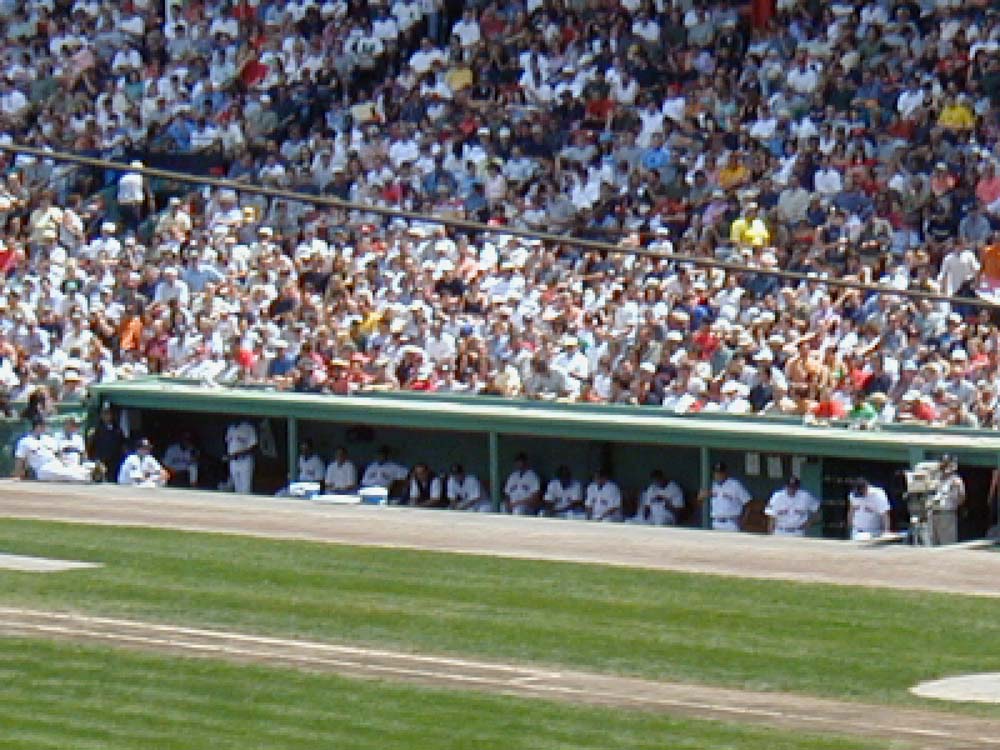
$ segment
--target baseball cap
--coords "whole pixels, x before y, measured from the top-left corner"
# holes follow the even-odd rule
[[[713,464],[712,468],[713,472],[727,472],[727,466],[725,462],[719,461]]]

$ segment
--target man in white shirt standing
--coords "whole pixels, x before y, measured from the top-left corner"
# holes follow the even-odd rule
[[[959,246],[954,248],[943,258],[938,278],[941,293],[947,295],[954,295],[966,281],[976,278],[980,270],[981,266],[974,248],[966,246]]]
[[[717,462],[713,467],[713,480],[710,489],[701,491],[699,496],[702,500],[709,499],[713,530],[730,531],[739,531],[742,523],[745,507],[753,498],[744,485],[738,480],[729,475],[727,465],[723,462]]]
[[[641,493],[636,515],[631,521],[635,523],[663,526],[668,525],[676,525],[680,511],[684,508],[684,500],[683,491],[677,482],[672,480],[668,482],[662,470],[657,469],[652,472],[650,484]]]
[[[585,504],[590,520],[599,521],[621,521],[621,514],[622,500],[620,490],[616,483],[611,480],[608,471],[602,468],[597,471],[593,480],[587,487],[585,497]]]
[[[786,485],[772,495],[764,511],[767,519],[769,533],[780,536],[804,536],[819,510],[820,504],[819,500],[806,490],[802,489],[800,479],[796,476],[791,476]]]
[[[851,530],[851,539],[858,540],[876,538],[890,531],[890,505],[886,492],[881,488],[871,486],[867,480],[859,477],[848,497],[849,508],[848,513],[848,525]]]
[[[146,188],[143,176],[140,172],[130,171],[125,173],[119,178],[117,196],[117,200],[123,217],[127,226],[133,230],[137,229],[143,218],[143,209],[146,198]],[[144,167],[142,161],[132,161],[129,166],[134,169],[140,169]]]
[[[229,464],[231,482],[233,491],[239,494],[250,494],[252,491],[255,462],[255,451],[258,444],[258,437],[256,427],[248,421],[243,421],[229,426],[226,432],[225,439],[227,451],[226,459]]]
[[[446,497],[451,508],[461,510],[468,510],[480,512],[488,512],[492,510],[492,504],[489,498],[484,496],[480,482],[474,475],[467,473],[461,464],[455,464],[450,471],[446,485]]]
[[[540,498],[540,480],[536,472],[529,468],[526,454],[520,452],[515,459],[515,470],[508,476],[504,489],[504,498],[510,513],[516,515],[534,515],[539,511]]]
[[[137,487],[161,487],[166,484],[169,474],[152,454],[150,441],[144,437],[137,442],[136,451],[128,456],[120,467],[118,477],[118,484]]]
[[[324,492],[333,494],[352,493],[357,489],[357,469],[355,465],[348,457],[346,449],[341,446],[336,448],[333,460],[327,466],[324,478]]]
[[[543,499],[544,507],[543,511],[545,515],[570,519],[581,519],[586,518],[586,511],[584,503],[582,486],[578,480],[573,479],[569,468],[565,465],[559,467],[556,473],[556,477],[548,483]]]

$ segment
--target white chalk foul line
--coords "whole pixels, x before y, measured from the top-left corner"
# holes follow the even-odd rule
[[[560,678],[560,673],[521,667],[499,663],[486,662],[448,657],[439,657],[403,652],[290,639],[251,635],[235,632],[210,630],[137,621],[63,613],[0,607],[0,618],[24,616],[116,627],[133,628],[170,634],[220,639],[285,648],[298,648],[324,652],[425,663],[453,667],[460,667],[508,673],[537,678]]]
[[[493,662],[422,655],[378,649],[297,640],[111,618],[14,608],[0,608],[0,630],[13,635],[39,634],[179,651],[192,655],[217,656],[266,660],[373,675],[495,689],[515,695],[552,696],[636,707],[676,709],[748,719],[784,721],[812,727],[833,726],[846,733],[851,730],[876,731],[897,736],[948,741],[954,736],[952,731],[858,719],[842,715],[831,716],[779,708],[772,709],[674,697],[655,696],[616,691],[603,683],[599,691],[567,684],[574,678],[615,679],[604,676],[555,672]],[[984,747],[1000,747],[1000,737],[960,738],[955,744],[973,741]],[[830,706],[845,708],[858,706],[828,702]],[[380,663],[372,659],[384,659],[398,664]],[[474,675],[469,670],[488,673]],[[659,682],[650,686],[663,687]]]

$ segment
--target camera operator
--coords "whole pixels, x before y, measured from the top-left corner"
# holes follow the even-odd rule
[[[928,523],[930,539],[929,544],[934,546],[957,543],[958,539],[958,510],[964,504],[966,497],[965,483],[957,471],[957,460],[952,456],[944,456],[941,460],[941,484],[935,496],[935,501],[929,513]]]
[[[854,486],[848,497],[849,506],[848,517],[848,525],[851,530],[851,539],[856,540],[863,539],[876,538],[890,531],[890,504],[885,491],[881,488],[871,486],[865,478],[859,478],[854,482]]]

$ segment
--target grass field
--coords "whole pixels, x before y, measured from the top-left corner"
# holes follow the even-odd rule
[[[0,639],[0,749],[25,750],[52,748],[83,750],[188,750],[372,749],[417,748],[596,749],[826,750],[886,749],[886,744],[793,734],[701,721],[678,720],[651,714],[580,708],[558,704],[338,678],[295,671],[183,659],[30,640]]]
[[[8,552],[104,562],[103,569],[46,575],[0,572],[0,603],[230,628],[248,632],[384,645],[419,651],[493,657],[660,678],[896,703],[921,703],[905,691],[917,681],[956,673],[1000,670],[1000,600],[750,580],[570,564],[268,540],[207,534],[5,520],[0,523],[0,549]],[[1000,716],[1000,711],[984,707],[975,711]]]

